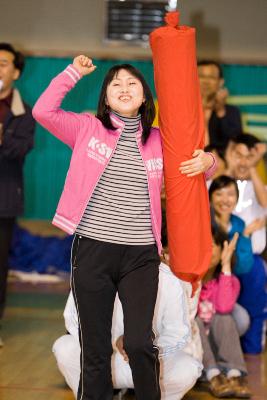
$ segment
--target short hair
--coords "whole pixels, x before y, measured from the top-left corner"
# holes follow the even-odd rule
[[[156,113],[153,97],[152,93],[141,72],[133,66],[129,64],[120,64],[114,66],[110,68],[105,77],[102,86],[99,99],[96,117],[98,118],[107,129],[115,130],[116,129],[111,122],[109,112],[109,108],[106,104],[106,94],[108,86],[121,69],[125,69],[132,75],[140,81],[143,87],[145,101],[140,107],[139,111],[141,115],[141,120],[143,129],[142,136],[142,143],[145,144],[149,136]]]
[[[237,196],[237,200],[239,196],[239,192],[237,183],[235,179],[231,177],[225,175],[221,175],[213,180],[210,186],[209,191],[209,197],[211,200],[212,195],[215,191],[229,186],[233,184],[235,188]]]
[[[224,75],[223,77],[223,70],[221,65],[217,62],[213,60],[211,60],[205,59],[207,60],[202,60],[198,61],[197,66],[199,67],[204,66],[208,66],[212,65],[216,66],[219,72],[219,78],[222,79],[223,79]]]
[[[251,134],[247,133],[242,133],[240,134],[234,138],[230,139],[236,144],[244,144],[249,150],[255,147],[256,144],[260,143],[260,141],[258,138]]]
[[[25,60],[24,55],[20,52],[14,49],[14,48],[11,44],[3,42],[1,43],[0,44],[0,51],[6,51],[13,54],[14,55],[14,59],[13,63],[16,69],[17,69],[20,71],[20,75],[22,73],[25,65]]]

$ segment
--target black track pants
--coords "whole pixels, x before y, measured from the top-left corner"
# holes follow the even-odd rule
[[[158,268],[160,260],[158,255],[156,245],[135,246],[114,244],[98,241],[80,236],[76,236],[73,243],[72,256],[72,288],[79,319],[81,354],[81,371],[78,395],[78,400],[112,400],[113,396],[111,373],[111,356],[112,352],[111,337],[111,330],[113,309],[116,292],[118,292],[123,307],[124,319],[124,346],[129,358],[129,362],[132,370],[136,396],[138,400],[160,400],[158,349],[153,345],[152,322],[158,287]]]
[[[6,297],[7,280],[8,272],[8,257],[12,239],[14,225],[15,223],[15,217],[6,218],[0,217],[0,320],[3,316],[4,310],[5,309]]]

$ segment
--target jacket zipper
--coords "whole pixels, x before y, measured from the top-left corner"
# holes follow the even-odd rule
[[[149,180],[147,172],[146,165],[144,161],[142,153],[138,143],[137,136],[136,138],[136,142],[141,156],[146,173],[146,177],[148,188],[148,192],[150,204],[150,213],[152,218],[152,222],[154,225],[154,229],[156,236],[157,247],[159,248],[161,241],[158,235],[158,234],[155,221],[152,204],[150,193],[150,189]]]

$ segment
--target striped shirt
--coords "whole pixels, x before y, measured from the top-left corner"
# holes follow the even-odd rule
[[[118,141],[117,146],[110,160],[95,189],[75,233],[96,240],[119,244],[136,245],[146,245],[156,243],[152,230],[150,207],[147,178],[144,164],[137,144],[136,133],[138,130],[141,116],[128,118],[118,115],[121,120],[125,123],[124,129]]]

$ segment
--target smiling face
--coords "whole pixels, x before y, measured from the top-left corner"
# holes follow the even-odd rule
[[[140,108],[142,104],[145,100],[144,96],[144,92],[142,84],[137,78],[125,69],[120,69],[114,77],[107,87],[106,96],[106,104],[113,110],[119,114],[126,117],[132,117],[137,116]]]
[[[219,189],[215,190],[212,194],[211,199],[211,203],[214,210],[217,215],[222,216],[230,216],[234,209],[235,209],[238,199],[238,197],[235,185],[232,183],[229,185]]]
[[[17,70],[14,64],[14,56],[12,53],[5,50],[0,50],[0,78],[3,82],[2,95],[4,92],[5,96],[9,90],[10,91],[12,87],[13,81],[18,79],[20,73],[18,69]]]
[[[236,144],[233,150],[233,155],[235,158],[235,163],[233,173],[235,179],[245,180],[250,178],[250,174],[249,169],[251,166],[252,154],[252,150],[249,150],[247,146],[244,144],[239,143],[241,144]]]

